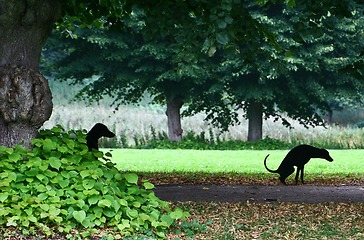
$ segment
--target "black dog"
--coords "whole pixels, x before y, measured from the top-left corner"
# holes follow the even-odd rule
[[[87,139],[87,145],[90,151],[93,149],[99,150],[98,149],[98,139],[102,137],[106,137],[110,138],[115,137],[115,134],[108,129],[104,124],[98,123],[93,126],[93,127],[87,134],[86,141]]]
[[[270,172],[275,173],[281,174],[279,178],[282,183],[286,185],[285,179],[295,171],[293,166],[297,166],[297,172],[295,178],[297,185],[298,183],[299,172],[301,172],[301,180],[303,185],[304,183],[303,179],[304,169],[304,165],[312,158],[321,158],[325,159],[330,162],[334,161],[329,154],[327,150],[314,147],[307,145],[299,145],[288,152],[288,153],[281,163],[278,169],[274,171],[269,169],[266,164],[266,161],[269,155],[269,153],[264,160],[264,164],[266,169]]]

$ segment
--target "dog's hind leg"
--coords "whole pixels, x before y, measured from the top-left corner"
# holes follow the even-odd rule
[[[284,185],[287,185],[285,181],[286,178],[282,177],[284,176],[280,176],[279,179]]]
[[[297,170],[295,178],[296,184],[297,186],[298,184],[299,173],[301,176],[301,180],[303,185],[304,184],[303,177],[304,173],[303,175],[304,171],[304,166],[300,167],[297,167]]]
[[[285,179],[293,173],[294,173],[294,169],[295,170],[293,166],[292,167],[288,167],[288,168],[281,169],[280,177],[279,178],[282,183],[286,185],[287,185],[285,181]]]

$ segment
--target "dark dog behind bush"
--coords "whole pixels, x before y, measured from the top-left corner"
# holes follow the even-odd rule
[[[304,183],[303,179],[304,169],[304,165],[312,158],[321,158],[325,159],[330,162],[334,161],[329,154],[327,150],[314,147],[307,145],[299,145],[288,152],[288,153],[281,163],[278,169],[274,171],[269,169],[266,164],[266,161],[269,155],[269,153],[264,160],[264,164],[266,169],[270,172],[275,173],[281,174],[279,178],[282,183],[286,185],[285,179],[294,172],[294,166],[298,167],[297,168],[297,172],[295,178],[297,185],[298,183],[299,172],[301,172],[301,180],[303,185]]]
[[[98,123],[97,122],[87,134],[86,141],[87,139],[87,145],[90,151],[93,149],[99,150],[98,149],[98,142],[99,138],[103,137],[107,137],[110,138],[115,137],[115,134],[108,129],[104,124]]]

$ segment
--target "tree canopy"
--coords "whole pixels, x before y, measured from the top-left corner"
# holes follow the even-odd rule
[[[137,0],[130,1],[124,0],[101,1],[69,0],[61,1],[53,0],[26,2],[18,0],[16,1],[1,1],[0,8],[8,10],[0,12],[0,41],[2,45],[0,49],[1,64],[10,68],[1,70],[3,77],[12,81],[7,81],[9,87],[5,89],[5,98],[1,101],[5,104],[1,111],[0,127],[4,133],[0,143],[9,146],[16,144],[23,140],[29,146],[29,140],[37,135],[39,127],[49,118],[52,107],[48,85],[46,81],[38,76],[39,58],[42,45],[49,35],[54,22],[59,27],[65,26],[70,36],[75,28],[94,25],[99,27],[103,26],[108,27],[112,30],[125,32],[129,30],[123,22],[123,18],[132,15],[134,6],[143,11],[145,15],[145,27],[142,31],[143,37],[147,40],[155,40],[159,38],[168,38],[173,45],[176,55],[173,60],[179,70],[193,73],[201,68],[215,49],[223,51],[227,54],[237,54],[245,64],[253,64],[257,56],[270,58],[272,50],[261,48],[261,41],[270,44],[275,51],[284,52],[288,55],[293,53],[288,49],[284,49],[278,44],[275,34],[268,30],[265,24],[254,18],[248,8],[249,2],[241,0],[232,0],[210,1],[200,0],[178,1],[156,1],[152,2]],[[257,5],[267,7],[276,2],[292,7],[301,6],[307,10],[309,14],[301,18],[295,27],[293,37],[296,42],[304,43],[309,36],[319,37],[324,29],[332,26],[332,19],[351,18],[355,3],[363,4],[362,0],[348,1],[337,1],[325,0],[320,2],[301,0],[278,1],[256,0]],[[17,86],[16,79],[11,72],[17,68],[23,68],[35,70],[32,74],[31,84],[21,84],[20,91],[10,91],[11,86]],[[361,60],[353,63],[349,68],[351,72],[359,70]],[[37,101],[32,102],[26,97],[20,95],[24,93]],[[24,99],[18,103],[14,104],[14,99]],[[27,75],[20,79],[31,79]],[[38,89],[35,93],[30,90],[34,88]],[[12,118],[3,118],[10,114]]]
[[[215,97],[213,102],[205,102],[203,93],[195,94],[196,98],[192,103],[189,110],[195,112],[206,110],[209,119],[213,119],[220,114],[220,125],[227,126],[230,122],[223,122],[225,118],[221,118],[221,109],[209,108],[210,105],[231,107],[234,103],[238,108],[245,109],[247,118],[257,115],[256,119],[250,119],[258,125],[263,113],[265,118],[272,116],[277,120],[282,119],[284,124],[289,126],[286,116],[296,119],[306,126],[323,125],[325,121],[317,110],[332,112],[327,100],[336,98],[349,97],[358,97],[362,88],[362,83],[351,76],[338,74],[339,69],[360,59],[358,52],[363,48],[363,30],[361,6],[357,6],[350,19],[343,19],[339,22],[335,19],[330,18],[331,23],[328,28],[321,27],[314,37],[306,35],[304,44],[297,43],[294,39],[296,34],[294,26],[301,26],[301,20],[310,14],[301,7],[291,8],[276,3],[263,11],[251,6],[251,14],[262,23],[266,25],[268,30],[275,34],[278,44],[284,49],[290,49],[284,53],[275,51],[267,44],[261,41],[261,47],[271,52],[270,58],[257,57],[254,64],[245,64],[237,57],[225,61],[219,71],[223,76],[225,84],[221,85],[221,89],[216,91],[220,96]],[[230,98],[224,97],[227,93]]]
[[[154,41],[145,41],[148,26],[148,15],[137,7],[131,8],[132,14],[121,18],[119,25],[128,30],[127,34],[116,34],[108,30],[118,30],[106,24],[101,29],[93,28],[74,29],[72,33],[79,37],[77,41],[68,41],[74,50],[55,67],[68,66],[61,71],[61,78],[75,77],[77,82],[98,73],[101,77],[97,81],[87,86],[81,93],[98,100],[105,94],[111,95],[120,103],[127,101],[137,102],[146,90],[155,95],[155,100],[179,99],[179,107],[184,103],[189,103],[189,107],[183,115],[190,115],[203,111],[208,112],[208,119],[226,130],[237,118],[236,109],[242,108],[246,110],[246,116],[253,122],[259,122],[259,118],[272,116],[283,121],[286,126],[291,125],[286,119],[286,114],[293,119],[297,119],[306,126],[324,125],[324,120],[317,110],[330,112],[329,98],[358,95],[361,86],[360,82],[347,75],[338,75],[336,71],[359,60],[358,53],[362,48],[362,27],[360,6],[356,5],[355,10],[349,13],[344,11],[349,5],[342,5],[340,11],[334,7],[332,11],[338,15],[339,21],[329,12],[323,17],[319,18],[303,6],[290,7],[277,3],[268,3],[262,7],[252,1],[243,3],[245,10],[261,30],[273,37],[274,41],[267,41],[266,36],[253,39],[254,44],[237,42],[223,44],[220,34],[213,38],[214,32],[200,45],[202,52],[195,51],[198,47],[192,52],[187,47],[182,47],[173,37],[181,33],[181,27],[176,27],[170,31],[178,31],[173,36],[155,37]],[[209,28],[204,17],[193,17],[194,26]],[[219,12],[226,17],[215,26],[219,31],[228,27],[226,12]],[[225,5],[223,9],[230,13],[234,11]],[[195,43],[202,43],[202,34],[195,37],[201,39]],[[250,119],[256,114],[256,119]],[[303,22],[306,18],[308,25]]]

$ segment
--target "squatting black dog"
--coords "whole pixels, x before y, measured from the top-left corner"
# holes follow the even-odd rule
[[[266,163],[267,157],[268,159],[269,154],[265,157],[264,162],[265,168],[270,172],[275,173],[279,173],[280,175],[279,179],[282,183],[286,185],[285,179],[294,172],[294,166],[298,167],[297,168],[297,172],[295,178],[297,185],[298,183],[299,172],[301,172],[301,180],[303,185],[304,183],[303,179],[304,171],[304,165],[312,158],[320,158],[325,159],[330,162],[334,161],[329,154],[327,150],[314,147],[307,145],[299,145],[288,152],[288,153],[281,163],[277,170],[271,170],[267,167]]]
[[[115,137],[115,134],[108,129],[104,124],[98,123],[93,126],[93,127],[87,134],[86,141],[87,139],[87,145],[90,151],[93,149],[99,150],[98,149],[98,142],[99,138],[103,137],[107,137],[110,138]]]

